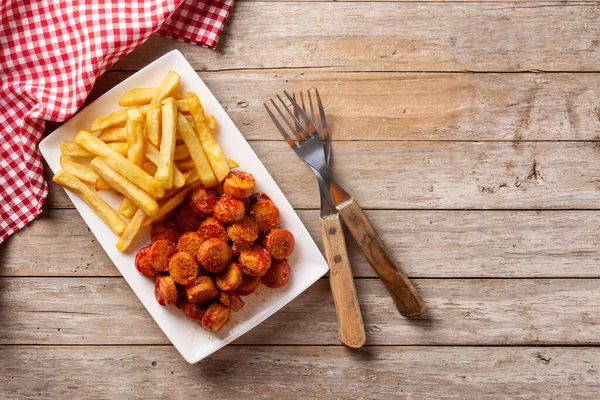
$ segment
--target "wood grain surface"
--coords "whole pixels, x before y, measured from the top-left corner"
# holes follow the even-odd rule
[[[409,319],[400,316],[379,279],[356,279],[356,285],[369,345],[583,345],[600,344],[600,316],[597,312],[597,300],[600,290],[595,279],[416,279],[414,283],[425,300],[429,312],[419,318]],[[93,345],[123,345],[168,344],[168,341],[122,278],[87,278],[57,277],[53,278],[0,278],[0,344]],[[315,345],[338,345],[336,316],[328,280],[322,279],[282,310],[236,341],[240,344]]]
[[[300,69],[252,70],[213,72],[199,71],[200,75],[248,140],[282,140],[264,110],[262,103],[282,90],[299,91],[313,85],[319,88],[326,109],[334,140],[444,140],[501,141],[562,140],[567,141],[598,140],[600,136],[600,74],[539,73],[483,74],[461,73],[335,72],[325,68]],[[92,100],[134,72],[110,71],[100,78],[90,96]]]
[[[316,85],[322,94],[334,138],[332,164],[335,177],[359,201],[390,253],[420,290],[429,311],[415,320],[403,319],[347,231],[347,246],[367,335],[367,346],[353,351],[339,345],[335,312],[328,280],[323,279],[258,327],[197,365],[188,366],[162,333],[95,240],[61,188],[52,184],[41,217],[0,245],[0,361],[0,398],[351,398],[438,399],[558,398],[595,399],[599,394],[600,202],[600,6],[597,1],[301,1],[240,1],[236,3],[216,52],[155,36],[104,74],[97,82],[87,103],[169,50],[180,49],[214,93],[282,189],[322,250],[317,186],[301,162],[282,141],[261,107],[263,102],[281,90],[297,91]]]
[[[575,394],[571,398],[596,399],[599,388],[597,377],[600,351],[597,347],[563,348],[533,347],[366,347],[356,352],[342,347],[314,346],[227,346],[199,365],[187,365],[171,346],[99,347],[10,346],[0,348],[0,357],[11,362],[0,364],[0,385],[7,397],[58,398],[90,396],[96,398],[148,398],[150,393],[155,397],[183,399],[191,396],[214,398],[358,398],[363,393],[370,398],[400,399],[461,398],[496,399],[500,396],[511,398],[563,398],[565,393]],[[52,379],[48,379],[48,371],[64,371]],[[255,376],[248,372],[260,370]]]
[[[597,21],[600,9],[597,3],[525,2],[448,2],[443,4],[426,2],[389,3],[385,2],[325,2],[317,4],[308,2],[237,3],[225,31],[225,35],[216,52],[205,52],[156,35],[129,56],[115,65],[115,69],[137,70],[171,49],[179,49],[197,70],[223,70],[257,68],[309,68],[326,67],[334,70],[355,71],[479,71],[487,72],[536,70],[549,71],[598,71],[600,25]]]
[[[372,210],[366,212],[382,237],[393,258],[399,262],[410,277],[443,278],[526,278],[557,277],[600,278],[600,233],[598,229],[600,211],[475,211],[415,210]],[[76,210],[72,209],[46,209],[28,228],[10,237],[0,248],[0,276],[121,276],[97,242]],[[348,232],[346,232],[348,252],[355,277],[376,277]],[[322,250],[318,210],[297,210],[298,214],[313,238]]]
[[[375,141],[359,142],[339,141],[333,145],[331,168],[338,182],[367,209],[600,209],[600,176],[594,171],[600,171],[600,142],[569,142],[565,143],[547,142],[421,142]],[[250,144],[294,207],[315,209],[320,207],[317,183],[312,175],[307,173],[307,167],[284,141],[250,142]],[[73,207],[63,190],[53,190],[46,203],[46,207],[56,208]]]

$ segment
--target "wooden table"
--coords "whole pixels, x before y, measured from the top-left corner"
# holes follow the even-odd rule
[[[336,336],[336,318],[327,279],[323,279],[265,323],[197,365],[188,365],[170,344],[115,269],[61,189],[52,185],[43,215],[0,247],[0,397],[205,398],[502,398],[598,398],[600,394],[600,228],[600,52],[600,5],[596,2],[237,2],[217,52],[155,37],[104,74],[94,89],[94,98],[172,48],[181,50],[220,100],[289,199],[319,245],[318,194],[315,180],[275,131],[261,105],[264,100],[279,91],[318,86],[324,98],[335,138],[333,168],[341,183],[361,202],[391,251],[418,286],[429,308],[428,314],[415,320],[402,318],[350,238],[348,244],[368,337],[367,347],[355,352],[340,346]]]

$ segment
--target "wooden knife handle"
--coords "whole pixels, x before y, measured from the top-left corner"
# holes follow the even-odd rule
[[[344,235],[339,215],[335,214],[321,219],[321,229],[326,259],[330,267],[329,278],[338,320],[338,332],[339,340],[345,345],[352,348],[360,348],[366,343],[366,336],[361,313],[357,294],[347,253]]]
[[[354,199],[350,198],[337,206],[339,212],[349,230],[361,248],[368,261],[386,287],[401,314],[408,317],[418,316],[425,312],[425,304],[417,291],[408,278],[392,260],[388,255],[377,233],[359,205]]]

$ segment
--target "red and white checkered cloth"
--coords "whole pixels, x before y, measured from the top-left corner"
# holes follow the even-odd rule
[[[167,37],[211,48],[215,47],[233,4],[232,0],[0,0],[0,243],[9,235],[24,226],[39,214],[48,189],[43,177],[43,163],[37,145],[44,135],[45,121],[63,121],[75,113],[85,100],[98,76],[146,40],[155,32]]]

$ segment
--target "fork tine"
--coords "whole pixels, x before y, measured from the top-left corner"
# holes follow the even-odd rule
[[[270,101],[277,111],[285,123],[292,132],[294,131],[294,128],[287,117],[285,116],[279,107],[272,98]],[[289,110],[285,106],[284,108],[289,114]]]
[[[294,114],[285,103],[283,99],[279,95],[275,95],[279,100],[283,106],[283,107],[294,121],[298,125],[302,128],[304,135],[308,134],[308,136],[312,136],[313,132],[311,129],[312,123],[308,120],[307,125],[309,126],[308,131],[304,129],[304,127],[300,121],[300,120],[295,117]],[[296,102],[286,93],[289,99],[293,102],[292,104],[293,108],[297,110],[299,115],[304,120],[307,118]],[[287,125],[293,130],[290,124]],[[282,117],[284,117],[282,113]],[[297,105],[297,109],[296,108]]]
[[[305,137],[303,134],[303,130],[301,126],[297,123],[295,122],[295,134],[297,141],[298,139],[299,144]],[[293,111],[296,118],[297,120],[298,116],[297,112],[295,109]],[[293,96],[295,100],[295,93],[294,93]]]
[[[311,96],[310,89],[307,92],[308,96],[311,114],[311,119],[316,128],[320,133],[320,128],[319,123],[316,119],[315,116],[314,109]]]
[[[283,91],[283,92],[291,103],[294,109],[297,109],[298,113],[302,119],[306,124],[308,128],[308,135],[311,136],[318,133],[313,123],[308,117],[305,112],[301,109],[297,102],[285,91]],[[280,102],[281,100],[283,104],[283,102],[280,97]]]
[[[267,112],[271,118],[273,122],[288,144],[293,148],[296,146],[294,142],[290,136],[287,133],[283,127],[275,116],[265,102],[263,104]]]
[[[316,96],[319,110],[321,126],[320,132],[323,140],[324,140],[324,147],[326,158],[326,162],[328,166],[331,155],[331,149],[330,136],[327,123],[326,116],[317,87],[313,87],[308,91],[310,97],[310,90],[314,89]],[[312,107],[312,101],[311,103],[311,109]],[[313,117],[314,120],[314,114]]]
[[[303,93],[304,92],[300,91],[300,97],[302,105],[302,108],[305,113],[306,113],[306,110],[304,100]],[[303,139],[305,139],[306,141],[307,135],[304,135]],[[298,118],[297,111],[294,109],[296,113],[297,114],[295,114]],[[294,95],[294,100],[296,99]]]
[[[307,111],[305,105],[303,94],[302,90],[300,93],[300,95],[302,110],[306,113]],[[294,92],[294,96],[293,97],[295,101],[296,99],[295,94]]]

